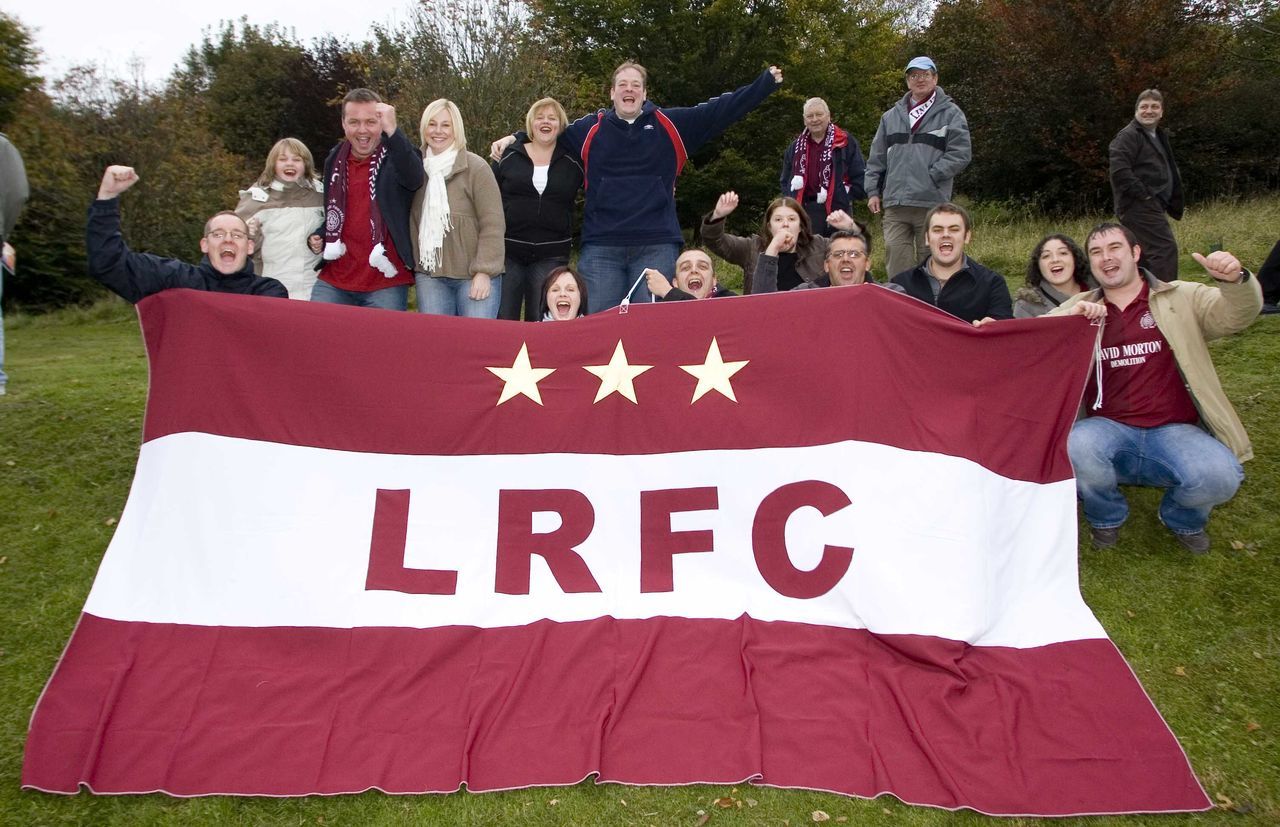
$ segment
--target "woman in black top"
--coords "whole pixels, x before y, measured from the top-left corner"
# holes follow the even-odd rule
[[[553,269],[567,265],[571,248],[574,204],[583,185],[583,170],[579,156],[556,141],[568,122],[564,108],[554,98],[543,98],[534,103],[527,112],[525,124],[529,142],[513,144],[493,166],[502,196],[506,221],[506,266],[498,318],[518,321],[523,305],[523,318],[528,321],[538,321],[543,282]]]

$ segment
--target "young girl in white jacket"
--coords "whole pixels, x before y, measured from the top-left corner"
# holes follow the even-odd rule
[[[315,267],[320,257],[319,245],[313,235],[323,222],[324,207],[322,187],[317,177],[312,155],[304,143],[294,138],[284,138],[277,142],[268,153],[264,171],[252,186],[240,192],[240,200],[235,212],[246,221],[255,244],[254,264],[256,275],[274,278],[285,284],[291,299],[309,300],[317,275]]]

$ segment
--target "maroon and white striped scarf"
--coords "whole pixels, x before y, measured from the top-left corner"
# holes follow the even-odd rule
[[[325,244],[322,255],[325,260],[334,260],[345,254],[346,246],[341,239],[345,218],[348,195],[348,167],[351,151],[350,141],[344,141],[337,154],[328,184],[325,223]],[[368,263],[379,270],[386,278],[394,278],[397,274],[396,268],[386,255],[384,223],[376,197],[378,173],[387,153],[386,146],[380,142],[370,161],[369,183],[371,250]]]
[[[793,190],[793,197],[798,201],[803,201],[803,195],[808,183],[806,179],[808,168],[808,155],[810,148],[809,132],[806,128],[793,143],[793,155],[794,161],[792,167],[795,176],[802,179],[801,187]],[[836,132],[835,123],[829,123],[822,144],[820,158],[820,178],[819,185],[820,195],[825,194],[829,195],[833,153]]]

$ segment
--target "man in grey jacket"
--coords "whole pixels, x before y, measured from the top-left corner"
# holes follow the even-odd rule
[[[937,68],[931,57],[921,56],[910,60],[906,69],[907,94],[882,115],[866,165],[865,184],[870,212],[874,214],[882,211],[888,273],[893,274],[908,270],[920,262],[927,250],[925,217],[931,208],[951,200],[954,179],[969,163],[972,157],[969,127],[964,113],[938,84]]]
[[[6,136],[0,133],[0,246],[6,247],[4,264],[0,264],[0,296],[2,296],[4,272],[6,268],[12,271],[13,260],[8,243],[10,235],[29,196],[29,187],[23,160],[20,154]],[[3,319],[0,314],[0,395],[6,394],[7,376],[3,370],[4,358],[4,342]]]

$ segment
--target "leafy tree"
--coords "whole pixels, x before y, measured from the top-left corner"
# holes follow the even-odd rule
[[[20,105],[20,99],[24,93],[39,89],[43,80],[34,73],[39,59],[38,50],[34,47],[31,33],[21,22],[0,11],[0,129],[7,128]]]

